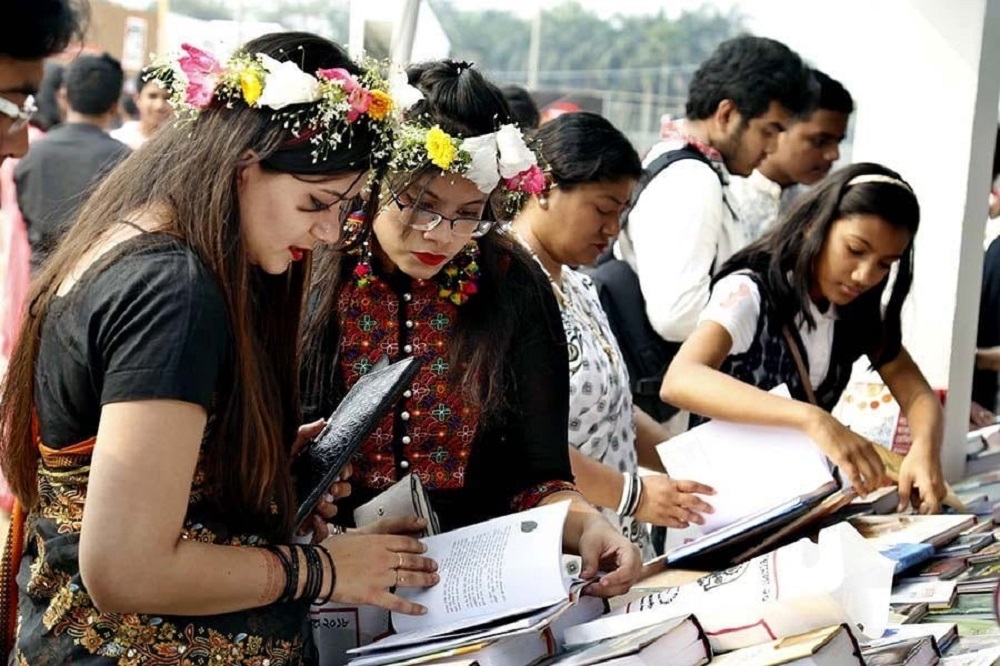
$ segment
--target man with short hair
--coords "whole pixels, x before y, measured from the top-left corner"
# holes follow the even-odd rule
[[[854,103],[850,94],[843,85],[820,70],[812,69],[812,75],[818,85],[819,92],[814,104],[803,115],[792,119],[786,130],[779,135],[775,151],[767,155],[749,177],[733,177],[730,183],[730,190],[737,215],[746,226],[750,240],[756,240],[773,225],[781,213],[786,210],[805,186],[816,183],[828,174],[832,166],[840,157],[839,147],[845,137],[850,116],[854,109]]]
[[[9,157],[20,157],[28,150],[27,123],[34,111],[33,95],[37,92],[43,76],[45,58],[65,49],[70,42],[82,35],[85,7],[72,0],[7,0],[2,7],[3,18],[0,22],[0,162]]]
[[[636,199],[621,234],[616,252],[637,274],[649,323],[663,340],[680,343],[694,331],[699,315],[708,301],[712,275],[733,254],[749,242],[746,228],[733,213],[727,193],[730,174],[749,175],[776,146],[778,137],[792,117],[801,113],[811,105],[816,85],[801,58],[781,42],[761,37],[743,36],[723,42],[692,76],[684,120],[665,123],[660,139],[644,160],[648,171],[660,156],[677,150],[695,151],[700,159],[682,159],[654,174]]]
[[[153,68],[147,67],[137,76],[133,98],[139,116],[137,120],[127,121],[111,132],[111,136],[135,150],[148,140],[156,130],[172,117],[173,111],[169,101],[169,92],[161,86],[158,79],[153,77]]]
[[[65,99],[68,110],[65,122],[53,129],[35,143],[30,151],[17,165],[15,175],[18,203],[27,226],[29,243],[31,247],[31,265],[33,274],[74,218],[86,195],[102,177],[129,154],[128,147],[108,135],[105,130],[117,114],[118,101],[123,79],[123,71],[118,61],[105,53],[99,56],[85,55],[78,57],[67,67],[60,96]]]

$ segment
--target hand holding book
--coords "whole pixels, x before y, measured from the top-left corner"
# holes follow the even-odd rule
[[[396,590],[430,588],[438,583],[437,562],[423,555],[428,548],[416,538],[401,535],[346,533],[325,538],[322,544],[331,554],[336,567],[336,581],[332,600],[338,603],[378,606],[404,615],[424,615],[427,608],[396,594]]]
[[[804,432],[845,476],[859,495],[869,494],[884,484],[884,465],[873,443],[849,429],[829,413],[817,407],[810,406],[810,415],[803,428]]]
[[[905,509],[908,504],[912,504],[914,510],[922,514],[934,514],[940,511],[941,501],[937,498],[945,498],[947,491],[939,462],[939,453],[930,447],[920,446],[916,440],[910,450],[903,460],[899,468],[898,481],[900,502],[899,511]]]
[[[584,588],[584,593],[602,597],[613,597],[627,592],[638,578],[642,567],[642,559],[638,548],[627,539],[597,511],[582,518],[585,522],[579,541],[579,553],[583,562],[583,568],[579,578],[586,580],[597,579]],[[600,576],[601,571],[610,572]]]

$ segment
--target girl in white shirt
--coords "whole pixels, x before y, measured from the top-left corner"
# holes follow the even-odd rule
[[[803,197],[774,230],[730,259],[717,276],[712,296],[693,335],[682,346],[665,377],[660,397],[676,406],[710,418],[753,424],[793,427],[805,432],[844,473],[859,493],[870,492],[883,482],[884,468],[873,444],[849,430],[829,414],[848,382],[853,363],[864,353],[879,373],[909,420],[914,443],[901,468],[899,481],[900,509],[911,501],[920,512],[936,512],[945,493],[940,463],[943,416],[939,401],[901,342],[900,311],[912,281],[913,239],[919,224],[919,205],[911,189],[896,173],[877,164],[861,163],[837,171]],[[789,338],[804,362],[816,404],[809,404]],[[787,383],[794,401],[769,394],[769,389]],[[890,288],[887,306],[882,310],[883,292]],[[889,283],[891,265],[897,264],[896,278]]]

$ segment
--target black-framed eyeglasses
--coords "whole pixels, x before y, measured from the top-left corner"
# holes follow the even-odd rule
[[[410,210],[410,214],[404,223],[412,229],[425,232],[433,230],[445,220],[449,222],[452,234],[457,237],[464,238],[477,238],[486,234],[493,225],[493,221],[467,217],[451,218],[419,206],[414,202],[406,202],[401,200],[400,196],[390,190],[389,194],[400,211]]]
[[[37,107],[33,96],[28,95],[23,103],[20,107],[12,101],[0,95],[0,113],[12,119],[12,123],[6,130],[6,135],[12,135],[24,129],[37,111]]]

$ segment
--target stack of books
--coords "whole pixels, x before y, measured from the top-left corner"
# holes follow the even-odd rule
[[[841,490],[833,473],[813,445],[787,432],[765,432],[713,423],[692,431],[660,448],[665,466],[675,476],[702,480],[717,488],[716,513],[700,528],[647,567],[654,576],[642,582],[631,596],[612,601],[612,608],[627,605],[631,612],[607,617],[601,604],[579,594],[586,582],[577,578],[580,563],[567,560],[560,550],[566,505],[548,506],[425,539],[429,555],[440,563],[441,583],[433,589],[402,592],[431,610],[425,617],[392,616],[395,634],[349,652],[350,665],[427,664],[462,666],[561,666],[675,664],[682,666],[715,663],[749,666],[866,664],[1000,666],[1000,634],[995,605],[1000,577],[1000,472],[978,475],[954,486],[970,513],[928,516],[893,513],[899,498],[892,488],[858,499]],[[673,598],[695,588],[704,591],[736,581],[746,582],[747,568],[772,558],[783,545],[842,522],[887,559],[886,586],[891,578],[892,592],[885,598],[887,623],[876,637],[855,626],[822,621],[822,612],[805,633],[769,633],[774,627],[765,627],[737,650],[714,634],[704,608],[671,616],[666,604],[645,603],[651,593]],[[763,445],[774,455],[756,457],[793,461],[802,474],[790,474],[788,466],[759,465],[748,472],[751,462],[739,453]],[[786,590],[768,599],[775,603],[795,597]],[[775,568],[753,574],[778,576]],[[754,438],[752,446],[740,438]]]

